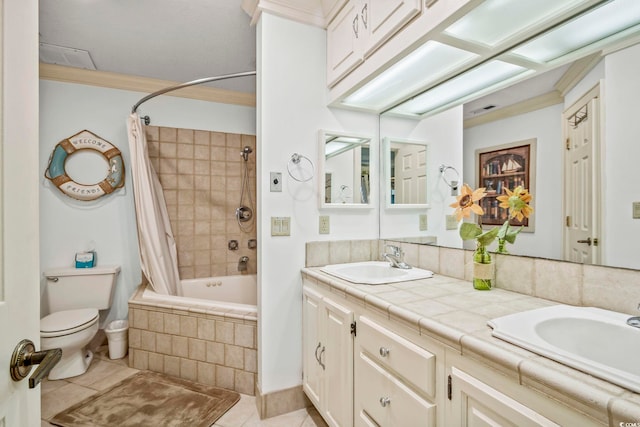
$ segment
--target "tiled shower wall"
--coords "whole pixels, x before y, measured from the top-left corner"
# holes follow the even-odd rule
[[[179,271],[182,279],[244,274],[238,271],[238,261],[243,256],[249,257],[247,273],[256,273],[256,249],[249,249],[249,239],[256,239],[255,219],[256,185],[255,136],[187,129],[147,126],[147,136],[150,158],[162,184],[173,231],[177,243]],[[253,207],[246,196],[242,203],[253,208],[254,219],[243,224],[244,232],[238,224],[234,213],[240,204],[244,163],[240,153],[244,145],[252,148],[247,164],[249,171],[249,186]],[[238,240],[238,250],[228,250],[229,240]]]

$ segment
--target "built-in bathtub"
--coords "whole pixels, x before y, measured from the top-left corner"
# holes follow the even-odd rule
[[[144,283],[129,301],[129,365],[135,368],[162,372],[169,375],[254,395],[257,369],[257,304],[256,275],[243,275],[183,280],[179,287],[180,296],[159,295]]]

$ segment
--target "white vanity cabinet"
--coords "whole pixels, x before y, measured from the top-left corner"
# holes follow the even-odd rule
[[[303,289],[303,388],[309,398],[328,424],[333,427],[345,427],[352,426],[353,420],[353,342],[351,328],[354,316],[352,311],[306,286]]]
[[[391,37],[407,23],[416,16],[420,14],[422,9],[422,0],[349,0],[327,27],[327,83],[330,87],[350,72],[366,59],[374,50]]]
[[[448,395],[446,419],[447,425],[466,426],[478,426],[483,425],[525,427],[542,426],[603,426],[594,420],[551,399],[518,384],[515,378],[510,378],[482,364],[456,354],[447,354]]]
[[[415,344],[383,326],[366,315],[360,315],[357,321],[357,331],[355,340],[354,387],[355,426],[436,426],[436,407],[437,373],[436,362],[438,358],[435,354]]]

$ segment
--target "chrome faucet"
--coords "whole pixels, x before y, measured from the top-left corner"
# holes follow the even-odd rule
[[[403,269],[411,269],[412,267],[408,264],[403,261],[404,252],[402,251],[400,247],[392,245],[385,245],[385,250],[382,254],[382,258],[391,263],[391,267]],[[388,248],[390,252],[386,252]]]
[[[247,271],[247,264],[249,260],[250,259],[246,256],[241,256],[243,257],[240,257],[237,268],[238,271]]]
[[[627,319],[627,323],[628,325],[633,327],[640,328],[640,316],[633,316]],[[640,304],[638,304],[638,308],[640,311]]]

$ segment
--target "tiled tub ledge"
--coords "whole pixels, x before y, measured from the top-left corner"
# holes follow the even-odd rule
[[[594,377],[493,337],[487,321],[493,318],[522,311],[558,304],[557,302],[496,288],[489,291],[475,291],[469,281],[438,275],[430,279],[376,286],[354,284],[331,276],[315,268],[302,268],[302,276],[332,293],[414,331],[442,343],[463,355],[489,366],[516,380],[520,384],[533,389],[559,401],[565,401],[569,398],[578,405],[576,409],[607,425],[617,425],[621,422],[640,419],[640,395],[606,381]]]

